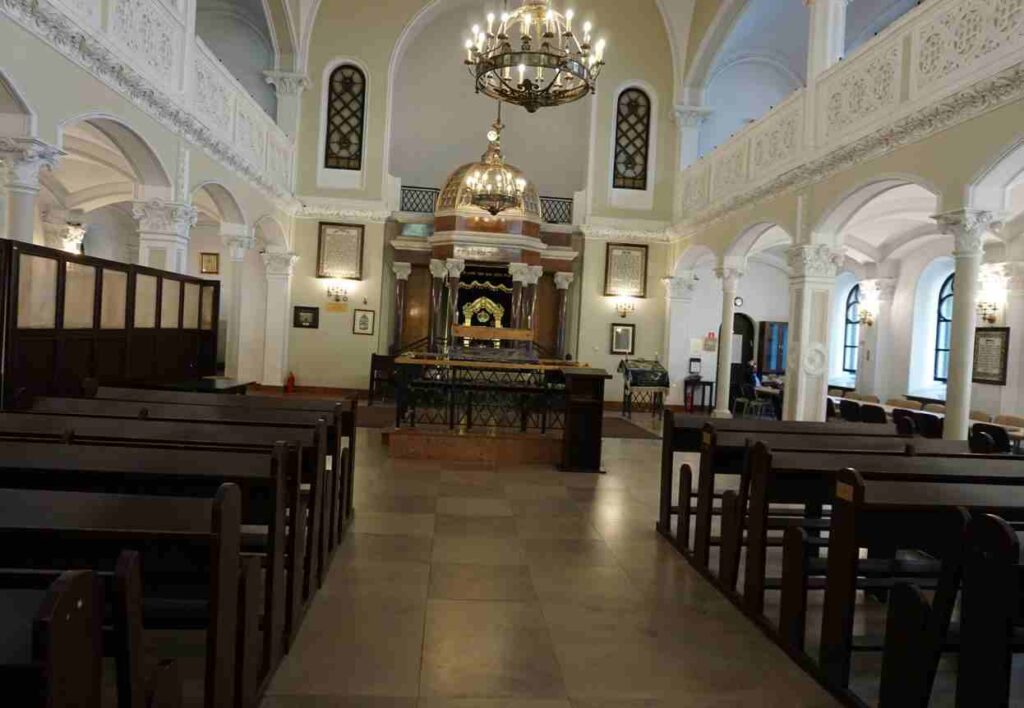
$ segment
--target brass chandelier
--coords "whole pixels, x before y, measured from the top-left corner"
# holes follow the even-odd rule
[[[543,107],[557,106],[573,102],[595,91],[598,77],[604,64],[605,39],[592,43],[593,28],[590,22],[583,23],[582,36],[573,30],[574,11],[568,10],[564,15],[551,8],[548,0],[523,0],[521,7],[511,12],[503,12],[499,19],[492,13],[487,16],[486,30],[479,25],[472,27],[472,37],[466,40],[466,64],[475,80],[476,91],[502,101],[521,106],[532,113]]]
[[[488,149],[481,158],[481,166],[468,174],[465,179],[465,185],[470,191],[472,204],[495,216],[508,209],[514,208],[521,203],[527,183],[525,179],[506,166],[501,149],[501,133],[504,127],[501,118],[501,104],[499,103],[498,116],[487,136],[489,143]]]

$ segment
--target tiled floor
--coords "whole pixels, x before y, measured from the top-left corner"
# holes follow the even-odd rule
[[[652,530],[657,507],[660,442],[642,440],[607,440],[604,449],[607,476],[569,475],[538,467],[491,470],[459,465],[388,460],[377,431],[360,430],[355,526],[340,550],[294,646],[274,679],[263,708],[685,708],[691,706],[831,706],[835,703],[700,577]]]

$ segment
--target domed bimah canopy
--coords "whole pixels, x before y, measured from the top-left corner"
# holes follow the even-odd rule
[[[574,12],[570,9],[563,15],[550,7],[549,0],[523,0],[521,7],[512,12],[504,12],[497,23],[494,13],[487,15],[486,32],[479,25],[472,27],[472,37],[466,40],[466,63],[475,80],[476,90],[496,99],[524,107],[529,112],[536,112],[539,108],[562,105],[578,100],[595,91],[597,79],[604,64],[605,39],[592,44],[592,24],[585,22],[582,37],[573,31]]]

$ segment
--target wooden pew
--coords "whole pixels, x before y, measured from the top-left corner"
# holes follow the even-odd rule
[[[252,526],[265,526],[267,531],[255,530],[245,534],[246,548],[266,558],[264,593],[264,633],[259,677],[265,678],[278,666],[282,653],[297,633],[305,610],[302,589],[304,555],[301,529],[296,521],[302,518],[294,456],[284,443],[278,443],[271,454],[91,445],[55,445],[44,442],[13,442],[0,440],[0,487],[179,497],[211,498],[223,483],[235,483],[241,491],[242,520]]]
[[[160,661],[148,678],[145,673],[142,619],[142,586],[139,553],[125,550],[118,556],[113,573],[88,569],[99,582],[94,583],[97,599],[95,607],[102,624],[101,648],[104,656],[113,657],[116,667],[117,705],[121,708],[181,708],[181,682],[176,661],[170,660]],[[2,568],[0,572],[0,588],[6,590],[45,591],[67,573],[83,572],[27,568]],[[5,634],[9,628],[0,626],[0,634]],[[14,610],[16,604],[4,609]],[[83,670],[89,663],[83,661]]]
[[[309,485],[308,507],[310,514],[304,563],[303,598],[308,600],[314,585],[321,585],[328,558],[330,515],[325,499],[332,497],[336,490],[332,470],[326,467],[327,449],[326,420],[320,419],[313,429],[238,426],[215,423],[96,418],[78,416],[36,415],[0,413],[0,440],[9,439],[34,440],[80,444],[123,445],[134,447],[176,447],[212,451],[225,451],[274,454],[275,441],[289,441],[299,445],[302,481]]]
[[[680,503],[673,509],[672,491],[674,484],[674,452],[700,452],[705,424],[720,432],[744,432],[753,435],[774,432],[790,432],[808,435],[847,435],[877,437],[899,437],[894,425],[868,424],[856,424],[841,422],[790,422],[760,419],[712,419],[702,416],[676,414],[672,411],[666,411],[663,420],[663,432],[659,513],[656,530],[674,543],[679,544],[679,539],[688,536],[689,530],[680,525],[677,539],[672,536],[671,517],[689,504]],[[683,479],[681,485],[688,483]]]
[[[102,608],[97,596],[97,583],[91,571],[77,570],[62,573],[46,590],[27,588],[21,582],[7,583],[0,577],[0,672],[5,700],[9,705],[27,708],[100,708],[102,673]]]
[[[155,420],[167,422],[182,422],[193,421],[255,427],[282,427],[303,429],[316,426],[323,414],[313,411],[240,408],[211,406],[132,402],[128,401],[99,401],[86,399],[39,397],[23,401],[19,412],[37,414]],[[328,421],[328,446],[334,478],[339,489],[328,505],[330,524],[328,538],[332,550],[339,541],[347,519],[352,513],[351,495],[353,463],[351,453],[349,468],[342,470],[340,453],[343,439],[354,440],[354,413],[340,410],[335,418],[342,423]],[[350,425],[352,432],[347,438],[342,434]]]
[[[895,481],[886,475],[868,476],[852,469],[840,471],[836,480],[830,531],[820,653],[821,672],[826,681],[837,690],[846,691],[849,682],[854,620],[858,548],[884,543],[896,548],[921,549],[944,562],[935,598],[945,598],[945,606],[934,606],[929,614],[927,635],[945,638],[953,608],[952,604],[963,545],[964,513],[996,513],[1012,521],[1024,521],[1024,480],[1011,462],[984,460],[965,465],[958,460],[959,472],[925,472],[924,481]],[[931,667],[937,666],[939,643],[933,643],[928,649],[932,656],[922,656],[921,661]],[[924,686],[930,687],[934,673],[924,678]],[[914,458],[901,458],[901,463],[916,462]],[[925,460],[933,464],[940,460]]]
[[[0,563],[11,568],[25,565],[25,560],[58,568],[87,559],[90,565],[112,569],[122,549],[139,551],[143,569],[144,623],[147,628],[205,629],[207,637],[204,705],[208,708],[235,707],[237,604],[239,590],[241,497],[237,485],[223,485],[213,499],[168,498],[0,488]]]

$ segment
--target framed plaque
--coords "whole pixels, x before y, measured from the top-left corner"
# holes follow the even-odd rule
[[[353,333],[361,335],[373,335],[375,331],[375,311],[360,309],[355,309],[353,320]]]
[[[293,317],[293,327],[307,329],[319,329],[319,307],[295,306]]]
[[[219,274],[219,253],[213,252],[202,252],[200,255],[200,270],[201,274]]]
[[[646,298],[648,246],[643,245],[613,244],[608,243],[606,253],[605,281],[604,296],[624,296]]]
[[[972,381],[976,383],[1005,386],[1007,379],[1007,364],[1010,329],[1005,327],[976,328],[974,348],[974,363]]]
[[[614,355],[624,355],[629,356],[634,354],[635,346],[635,325],[631,324],[611,324],[611,334],[610,353]]]
[[[353,225],[321,222],[319,226],[316,277],[322,278],[362,280],[362,273],[364,227],[360,225]]]

